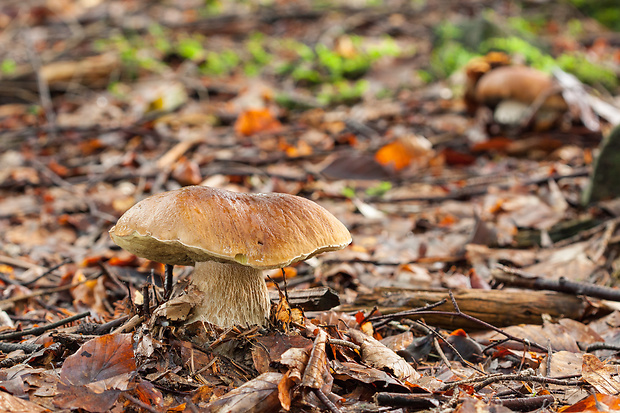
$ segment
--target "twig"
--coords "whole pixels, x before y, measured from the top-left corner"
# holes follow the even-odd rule
[[[3,334],[0,335],[0,340],[4,340],[20,338],[26,335],[34,335],[36,336],[60,326],[67,324],[86,317],[90,315],[90,312],[83,312],[67,318],[42,326],[24,330]]]
[[[427,394],[423,393],[419,394],[409,394],[385,392],[377,393],[373,396],[374,401],[380,406],[405,407],[412,408],[413,411],[424,410],[438,407],[440,402],[450,402],[449,398],[443,395],[437,394]]]
[[[487,378],[474,387],[474,391],[478,391],[487,386],[493,383],[504,381],[516,381],[535,382],[539,383],[572,386],[581,386],[584,382],[581,380],[562,380],[539,376],[536,376],[524,374],[508,374],[493,376]]]
[[[318,389],[313,389],[314,392],[324,405],[329,408],[329,410],[333,413],[341,413],[339,409],[337,407],[323,392],[320,388],[316,388]]]
[[[21,285],[28,286],[34,283],[40,279],[50,274],[57,269],[64,265],[69,263],[73,261],[71,258],[68,258],[51,267],[41,274],[33,279],[29,281],[21,283],[23,284]]]
[[[129,331],[138,325],[143,321],[143,318],[137,315],[134,315],[131,319],[121,326],[114,330],[111,334],[115,334],[122,333]]]
[[[422,311],[414,313],[417,315],[443,315],[453,317],[455,316],[463,318],[481,325],[487,328],[495,331],[501,334],[510,339],[521,343],[527,346],[531,346],[543,351],[547,351],[546,347],[545,347],[535,342],[520,338],[506,332],[501,329],[490,324],[484,321],[464,313],[451,312],[443,311]]]
[[[555,399],[553,395],[541,395],[543,396],[525,397],[505,399],[497,399],[493,398],[492,401],[496,401],[505,407],[513,411],[524,411],[528,412],[541,409],[549,406],[554,403]]]
[[[19,356],[9,357],[11,358],[6,358],[0,361],[0,368],[4,369],[5,368],[9,368],[17,364],[23,363],[23,362],[27,360],[32,356],[28,355],[17,355]],[[12,345],[17,344],[15,345],[25,344],[23,343],[2,343],[0,344]],[[9,353],[13,350],[10,350],[5,353]],[[1,350],[0,351],[6,352],[2,350]],[[27,344],[31,345],[30,343]],[[26,352],[25,349],[24,352]]]
[[[123,397],[132,403],[141,408],[153,413],[161,413],[161,411],[145,403],[140,400],[135,398],[129,394],[127,393],[123,393]]]
[[[556,280],[547,279],[518,269],[509,267],[501,264],[495,264],[496,270],[491,272],[494,279],[505,284],[536,290],[542,289],[560,292],[575,295],[582,295],[614,301],[620,301],[620,290],[608,287],[578,282],[571,281],[561,276]],[[503,274],[497,271],[500,270]]]
[[[429,304],[423,307],[418,308],[399,312],[390,314],[370,317],[366,320],[369,321],[391,320],[393,319],[406,317],[419,314],[419,312],[431,309],[442,305],[446,303],[448,299],[443,299],[435,303]]]
[[[591,352],[599,350],[605,350],[620,351],[620,345],[617,345],[600,342],[595,343],[591,344],[586,348],[585,352]]]
[[[354,343],[344,340],[328,338],[327,343],[328,344],[337,345],[350,348],[357,351],[361,351],[361,347],[358,345]]]
[[[439,339],[443,341],[454,353],[459,359],[462,363],[467,365],[482,374],[484,374],[484,372],[478,368],[472,363],[464,359],[455,347],[449,342],[439,333],[433,329],[425,325],[418,320],[415,320],[417,325],[427,327],[427,331],[433,334],[435,340]],[[440,357],[443,356],[442,358],[447,364],[448,368],[450,368],[450,365],[444,353],[440,350],[441,352],[439,353]]]
[[[42,345],[30,343],[8,343],[0,342],[0,351],[4,353],[9,353],[17,350],[21,350],[27,353],[31,353],[36,351],[40,349]],[[0,367],[11,367],[2,365],[2,362],[9,360],[14,360],[12,359],[7,359],[0,362]],[[15,364],[21,363],[20,361],[16,361]]]

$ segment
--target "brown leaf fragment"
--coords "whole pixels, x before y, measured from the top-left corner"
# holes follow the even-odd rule
[[[191,311],[201,302],[202,296],[200,292],[195,289],[191,289],[185,294],[171,299],[160,306],[154,311],[154,315],[163,317],[173,321],[186,320]]]
[[[81,346],[76,353],[68,357],[65,361],[60,372],[61,382],[58,386],[58,394],[54,399],[54,405],[61,408],[70,409],[80,408],[90,412],[103,412],[109,410],[117,400],[121,392],[128,389],[130,381],[135,373],[136,369],[131,334],[108,334],[88,341]]]
[[[350,329],[349,334],[353,342],[361,347],[362,361],[375,368],[382,369],[387,369],[393,372],[398,379],[412,383],[419,379],[421,376],[414,368],[401,357],[377,340],[356,330]]]
[[[280,402],[282,407],[287,411],[289,411],[291,407],[293,399],[292,391],[296,383],[289,377],[289,372],[286,372],[278,384],[278,398]]]
[[[159,390],[150,382],[145,380],[141,380],[136,386],[135,391],[139,399],[140,400],[148,405],[154,406],[159,408],[163,407],[164,402],[164,398],[160,390]]]
[[[283,354],[291,348],[295,347],[309,350],[312,346],[312,341],[301,336],[288,336],[277,332],[256,339],[256,344],[252,351],[252,356],[255,368],[261,373],[269,371],[271,363],[280,363]]]
[[[74,354],[68,357],[65,361],[60,372],[60,377],[63,382],[73,385],[86,385],[105,380],[107,385],[120,390],[126,390],[130,375],[136,371],[136,366],[132,343],[131,334],[109,334],[88,341]]]
[[[252,413],[271,412],[278,411],[280,407],[280,402],[278,398],[278,385],[283,376],[281,373],[269,372],[261,375],[239,387],[231,391],[219,399],[208,404],[204,410],[213,413],[238,413],[245,412]]]
[[[46,412],[50,410],[26,400],[21,399],[4,392],[0,392],[0,411],[7,413],[33,413]]]
[[[305,370],[301,382],[302,386],[314,389],[319,389],[323,387],[324,383],[323,375],[327,366],[325,348],[327,340],[327,334],[324,330],[319,329]]]
[[[600,393],[608,395],[616,395],[620,393],[620,383],[612,377],[612,373],[616,374],[617,373],[616,369],[603,363],[595,356],[591,354],[583,354],[582,377]]]
[[[121,392],[120,390],[110,389],[98,394],[86,386],[74,386],[61,384],[57,385],[59,393],[54,397],[53,402],[55,406],[65,409],[83,409],[89,412],[99,413],[108,411],[114,404],[117,400]]]
[[[409,390],[390,375],[384,371],[350,362],[340,362],[336,360],[332,364],[332,369],[334,378],[342,381],[353,380],[368,384],[373,384],[381,389],[388,389],[391,391],[397,391],[406,392]]]
[[[563,413],[584,412],[616,411],[620,410],[620,397],[601,394],[594,394],[562,410]],[[602,406],[602,410],[598,408]]]
[[[296,383],[300,383],[305,370],[308,363],[309,357],[309,350],[304,349],[300,348],[291,348],[281,355],[281,364],[289,367],[289,377]]]

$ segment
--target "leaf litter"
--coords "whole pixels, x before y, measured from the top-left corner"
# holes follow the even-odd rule
[[[583,98],[561,122],[541,131],[517,124],[517,132],[466,111],[458,90],[465,87],[464,73],[424,80],[441,49],[431,28],[464,20],[466,6],[445,4],[357,6],[343,0],[324,10],[304,1],[295,5],[222,2],[208,11],[191,2],[150,4],[134,0],[5,4],[0,11],[0,51],[0,275],[0,410],[9,412],[68,411],[223,411],[230,412],[315,411],[346,412],[413,411],[436,408],[448,411],[596,411],[617,408],[618,295],[613,287],[617,286],[618,246],[617,210],[611,200],[584,206],[580,203],[601,138],[613,125],[619,111],[605,96],[617,97],[617,89],[600,94],[561,74],[560,79]],[[312,198],[337,216],[354,234],[351,247],[287,267],[285,278],[274,271],[268,280],[274,311],[268,327],[227,327],[183,322],[198,297],[187,294],[163,301],[164,266],[125,253],[112,244],[106,233],[124,211],[150,194],[198,184],[245,192],[284,192]],[[569,14],[552,13],[530,3],[521,10],[527,16],[545,12],[550,25],[542,29],[558,48],[568,46],[617,68],[618,49],[612,33],[579,13],[589,37],[571,37],[567,15],[577,13],[565,4]],[[184,290],[192,270],[179,266],[174,269],[177,293]],[[536,278],[548,281],[543,292],[525,289]],[[505,9],[495,14],[500,21],[516,17]]]

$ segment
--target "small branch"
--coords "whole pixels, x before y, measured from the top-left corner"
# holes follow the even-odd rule
[[[549,406],[554,403],[555,399],[553,395],[544,395],[542,396],[527,397],[504,399],[491,399],[492,401],[496,401],[503,406],[513,411],[521,411],[528,412],[541,409]]]
[[[42,346],[42,345],[30,343],[8,343],[0,342],[0,352],[9,353],[17,350],[21,350],[27,353],[32,353],[39,350]],[[9,362],[5,364],[11,363],[13,359],[5,359],[0,362],[0,367],[4,368],[5,367],[11,367],[9,366],[5,366],[2,362]],[[17,361],[13,364],[18,364],[22,361]]]
[[[21,285],[28,286],[32,284],[33,284],[40,279],[50,274],[57,269],[64,265],[72,262],[72,258],[68,258],[51,267],[41,274],[33,279],[29,281],[21,283],[23,284]]]
[[[516,337],[484,321],[459,311],[458,312],[438,311],[428,311],[427,309],[439,306],[445,303],[448,300],[444,299],[436,303],[431,304],[420,309],[414,309],[386,315],[370,317],[367,319],[370,321],[399,318],[416,315],[443,315],[453,317],[460,317],[481,325],[488,329],[493,330],[512,340],[519,342],[527,346],[535,347],[546,352],[547,348],[537,343]],[[458,308],[454,299],[451,294],[454,307]]]
[[[413,411],[424,410],[439,407],[440,402],[447,402],[451,399],[445,396],[437,394],[432,395],[430,394],[408,394],[398,393],[382,392],[380,393],[376,393],[373,397],[374,401],[380,406],[405,407],[410,407]]]
[[[329,408],[329,410],[333,413],[341,413],[339,409],[337,407],[325,394],[320,388],[316,388],[318,389],[313,389],[314,392],[324,405]]]
[[[341,346],[350,348],[357,351],[361,351],[361,347],[358,345],[354,343],[344,340],[328,338],[327,344],[329,344]]]
[[[42,326],[24,330],[3,334],[0,335],[0,340],[4,340],[20,338],[26,335],[33,335],[37,336],[45,332],[61,326],[78,320],[86,317],[90,315],[90,312],[83,312],[67,318]]]
[[[583,295],[613,301],[620,301],[620,290],[588,283],[574,282],[561,277],[556,280],[547,279],[518,269],[505,266],[501,264],[496,264],[497,271],[492,271],[492,275],[495,280],[508,285],[537,290],[541,289],[555,291],[575,295]]]
[[[425,311],[442,305],[446,303],[448,299],[443,299],[435,303],[429,304],[423,307],[418,308],[399,312],[390,314],[377,316],[369,317],[367,321],[371,321],[371,322],[383,320],[389,320],[406,317],[419,314],[421,311]]]
[[[535,382],[539,383],[572,386],[580,386],[585,383],[581,380],[562,380],[539,376],[536,376],[524,374],[509,374],[505,375],[500,375],[489,377],[478,384],[473,388],[476,392],[489,385],[497,382],[506,381],[516,381]]]
[[[114,334],[123,333],[131,330],[138,325],[143,321],[143,318],[137,315],[135,315],[130,319],[126,322],[126,323],[114,330],[111,334]]]
[[[620,351],[620,345],[609,344],[601,342],[591,344],[586,348],[585,352],[591,352],[599,350],[605,350]]]
[[[127,393],[123,393],[123,397],[130,402],[135,405],[149,412],[154,413],[161,413],[161,410],[157,409],[152,406],[145,403],[140,400],[135,398],[129,394]]]

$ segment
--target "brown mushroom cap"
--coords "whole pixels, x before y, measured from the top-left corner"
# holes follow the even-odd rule
[[[480,78],[476,86],[475,93],[477,102],[486,104],[490,106],[494,106],[503,100],[515,100],[529,105],[537,98],[540,93],[549,93],[554,85],[552,77],[536,69],[523,66],[503,66],[489,71]],[[559,110],[567,110],[566,103],[559,93],[551,93],[542,106]]]
[[[202,186],[189,186],[177,190],[161,193],[142,200],[127,211],[110,231],[110,235],[115,243],[133,254],[158,262],[175,265],[193,265],[198,262],[211,260],[225,262],[233,262],[258,269],[280,268],[323,252],[342,249],[351,242],[350,233],[344,225],[324,208],[305,198],[284,194],[250,194],[238,193]]]

